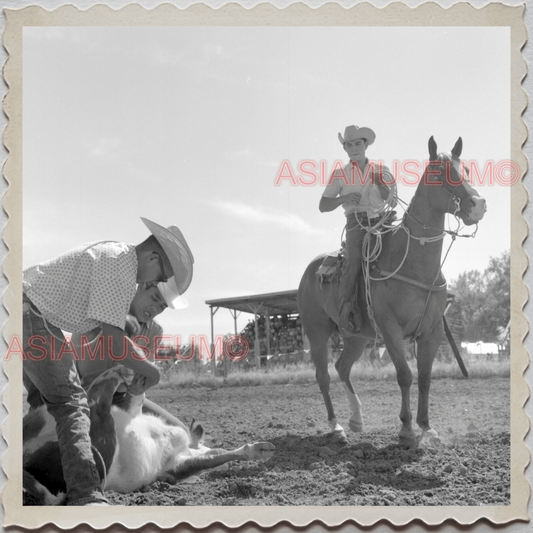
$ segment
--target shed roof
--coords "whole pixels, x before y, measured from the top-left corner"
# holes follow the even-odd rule
[[[225,308],[248,313],[261,315],[284,314],[298,314],[297,297],[297,290],[285,291],[236,297],[204,301],[210,308]],[[453,300],[455,294],[448,292],[448,299]]]
[[[211,307],[221,307],[243,312],[262,315],[283,314],[294,314],[298,313],[297,298],[297,290],[285,291],[220,299],[206,301],[205,303]]]

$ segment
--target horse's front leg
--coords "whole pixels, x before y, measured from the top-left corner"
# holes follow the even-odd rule
[[[403,334],[398,324],[389,322],[386,325],[380,326],[388,352],[395,367],[397,375],[397,381],[400,387],[402,400],[400,414],[400,419],[402,423],[402,427],[399,433],[399,443],[403,446],[413,447],[417,445],[417,438],[412,426],[412,417],[410,405],[410,390],[412,382],[412,372],[407,362],[403,340]]]
[[[429,418],[429,396],[432,366],[435,356],[444,336],[443,321],[439,320],[436,326],[426,338],[422,338],[417,341],[417,357],[418,379],[419,398],[418,402],[417,423],[422,430],[421,443],[429,442],[430,439],[438,436],[436,431],[430,427]]]
[[[358,360],[362,354],[365,347],[368,341],[366,338],[353,337],[343,338],[344,347],[341,354],[335,365],[337,371],[340,379],[344,386],[347,396],[351,411],[351,415],[349,419],[349,426],[351,431],[358,432],[363,432],[363,425],[361,403],[354,389],[350,379],[350,372],[354,362]]]

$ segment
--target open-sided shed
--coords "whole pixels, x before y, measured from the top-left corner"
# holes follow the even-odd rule
[[[212,300],[204,302],[210,307],[211,327],[211,341],[213,347],[214,341],[214,316],[221,307],[229,310],[234,320],[234,331],[236,336],[238,331],[237,322],[237,318],[242,312],[254,314],[255,324],[255,338],[254,353],[257,362],[259,357],[258,316],[265,316],[267,337],[266,338],[267,352],[270,353],[270,342],[269,333],[270,325],[269,320],[270,316],[277,314],[282,314],[293,315],[298,313],[297,298],[297,290],[284,291],[228,298]]]

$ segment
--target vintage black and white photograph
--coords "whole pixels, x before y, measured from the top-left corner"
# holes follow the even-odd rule
[[[521,409],[525,288],[522,283],[524,226],[520,213],[525,204],[520,117],[513,100],[521,28],[491,24],[492,17],[454,26],[448,17],[414,25],[358,23],[354,17],[321,25],[314,22],[253,24],[186,20],[177,23],[139,24],[106,11],[106,24],[40,12],[25,25],[11,12],[13,24],[20,24],[20,116],[13,115],[21,129],[19,166],[10,169],[20,189],[19,331],[8,339],[6,362],[21,361],[15,405],[22,416],[18,457],[20,500],[10,522],[35,527],[61,514],[66,528],[84,517],[132,516],[132,528],[148,520],[168,525],[154,507],[176,507],[173,524],[209,506],[197,525],[226,520],[231,507],[267,526],[278,522],[268,507],[282,508],[278,515],[303,526],[316,516],[331,524],[351,518],[370,525],[396,507],[396,523],[419,517],[434,525],[451,516],[466,522],[485,516],[496,523],[527,515],[527,484],[521,471],[526,427]],[[513,433],[513,419],[523,425]]]

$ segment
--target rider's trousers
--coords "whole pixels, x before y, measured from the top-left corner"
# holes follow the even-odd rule
[[[362,261],[362,246],[366,231],[357,221],[354,217],[347,218],[345,246],[345,259],[342,267],[339,288],[339,313],[340,315],[344,306],[351,303],[355,293],[357,277],[361,269]]]

